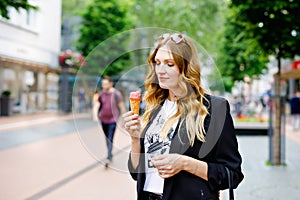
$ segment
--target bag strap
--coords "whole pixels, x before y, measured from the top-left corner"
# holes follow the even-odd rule
[[[119,112],[119,114],[121,114],[121,110],[119,106],[120,99],[117,92],[119,92],[115,89],[113,93],[114,98],[115,102],[115,106],[116,106]]]
[[[229,200],[234,200],[234,194],[233,189],[231,184],[232,182],[232,177],[229,169],[225,166],[225,168],[227,172],[228,179],[229,193]]]

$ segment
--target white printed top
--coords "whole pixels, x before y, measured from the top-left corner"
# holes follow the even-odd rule
[[[171,143],[178,121],[178,119],[169,130],[167,136],[165,140],[160,136],[161,131],[164,125],[166,120],[172,116],[177,112],[177,106],[176,102],[173,102],[169,100],[165,100],[164,104],[163,104],[161,109],[156,116],[152,122],[145,134],[144,147],[145,145],[145,161],[146,179],[144,187],[144,191],[146,191],[158,194],[162,194],[164,185],[164,179],[160,177],[158,171],[151,162],[151,158],[161,154],[169,153]]]

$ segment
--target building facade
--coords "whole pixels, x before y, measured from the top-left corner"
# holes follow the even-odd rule
[[[284,66],[283,65],[281,79],[287,80],[288,88],[288,98],[290,98],[294,96],[295,91],[300,91],[300,60],[298,56],[297,58],[299,59],[293,60],[295,61],[289,63]]]
[[[19,12],[12,8],[9,8],[9,13],[10,19],[5,19],[0,17],[0,93],[6,90],[11,91],[11,96],[14,100],[14,112],[24,113],[28,113],[50,109],[57,109],[58,89],[58,74],[60,70],[58,56],[60,51],[61,25],[61,0],[54,0],[50,1],[28,1],[32,4],[38,7],[38,10],[32,10],[26,11],[20,8]]]

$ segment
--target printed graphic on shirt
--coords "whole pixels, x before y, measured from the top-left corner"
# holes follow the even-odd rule
[[[172,126],[168,132],[167,137],[164,141],[160,136],[160,133],[163,127],[165,120],[165,118],[161,113],[154,121],[148,130],[145,137],[146,157],[148,165],[148,168],[154,168],[153,164],[151,162],[151,158],[160,155],[162,155],[169,152],[171,141],[173,137],[175,130]]]

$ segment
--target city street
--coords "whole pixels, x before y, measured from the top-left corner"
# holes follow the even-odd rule
[[[111,166],[107,170],[102,163],[106,154],[105,143],[101,128],[97,123],[92,121],[90,114],[64,115],[53,113],[43,113],[30,115],[5,117],[0,118],[0,175],[1,179],[0,188],[0,200],[19,200],[24,199],[33,200],[37,199],[52,200],[68,199],[81,200],[85,199],[98,200],[135,199],[135,183],[128,173],[126,167],[130,141],[127,135],[119,129],[115,135],[114,156]],[[300,149],[300,130],[294,131],[287,125],[286,150],[286,166],[271,167],[266,165],[268,157],[268,136],[238,136],[239,146],[243,159],[242,169],[246,177],[235,192],[236,199],[249,200],[280,200],[285,198],[291,200],[300,199],[300,170],[300,161],[298,153]],[[224,190],[222,199],[227,199],[228,192]]]

